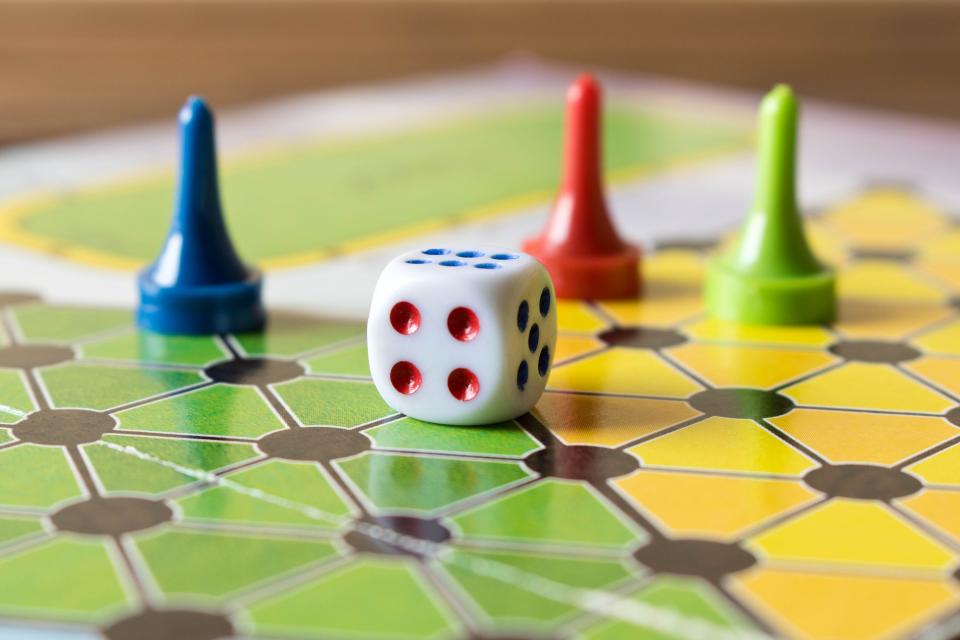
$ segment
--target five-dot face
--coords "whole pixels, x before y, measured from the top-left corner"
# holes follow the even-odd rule
[[[526,343],[530,357],[534,359],[536,363],[537,372],[543,379],[549,371],[551,354],[548,345],[544,344],[541,349],[540,324],[547,320],[552,306],[552,296],[549,287],[543,287],[536,302],[536,307],[539,314],[536,318],[531,319],[531,303],[524,299],[519,302],[517,310],[517,328],[521,334],[526,334]],[[525,390],[530,374],[530,367],[524,353],[517,370],[517,386],[521,391]]]

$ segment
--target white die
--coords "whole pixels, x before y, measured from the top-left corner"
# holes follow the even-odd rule
[[[369,361],[374,383],[385,401],[399,412],[424,421],[462,425],[489,424],[511,419],[528,412],[543,394],[555,350],[557,329],[555,295],[552,282],[544,266],[527,254],[494,248],[440,247],[406,253],[392,260],[382,272],[374,291],[367,328]]]

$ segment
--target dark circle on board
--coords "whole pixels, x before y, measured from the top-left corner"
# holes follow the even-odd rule
[[[670,539],[665,538],[654,540],[635,551],[633,555],[635,560],[655,572],[689,576],[697,576],[713,580],[744,570],[756,564],[756,558],[737,544],[697,539]]]
[[[452,537],[449,529],[436,520],[403,515],[395,516],[366,517],[357,521],[353,527],[342,538],[351,548],[360,553],[370,553],[388,555],[405,555],[421,558],[429,555],[431,544],[439,544],[447,541]],[[389,538],[393,533],[404,537],[395,543],[391,542]],[[384,530],[385,537],[379,537],[374,532],[379,528]],[[418,541],[426,543],[421,546],[416,545]]]
[[[951,576],[955,582],[960,582],[960,567],[957,568],[957,569],[952,572]]]
[[[305,428],[286,429],[269,433],[258,440],[257,446],[263,453],[269,456],[282,459],[324,462],[349,457],[371,449],[371,440],[361,433],[347,429],[327,427],[303,427]]]
[[[105,434],[113,430],[117,424],[115,418],[108,414],[89,410],[77,409],[45,409],[30,414],[23,420],[12,426],[13,435],[21,441],[40,445],[61,446],[81,445],[97,441]]]
[[[22,304],[41,301],[40,296],[31,293],[19,291],[0,291],[0,308]]]
[[[831,497],[839,497],[864,500],[875,500],[886,501],[913,494],[922,488],[921,482],[915,477],[901,470],[874,465],[862,464],[842,464],[822,466],[809,472],[802,479],[810,487]]]
[[[792,410],[794,406],[793,401],[779,393],[767,390],[747,388],[721,388],[702,391],[690,397],[687,401],[691,407],[709,416],[750,419],[762,419],[782,415]]]
[[[907,263],[914,259],[916,252],[911,250],[886,250],[882,249],[854,248],[851,252],[852,259],[857,260],[875,260],[892,262]]]
[[[259,386],[280,383],[297,378],[304,374],[305,370],[299,363],[289,360],[262,358],[241,358],[222,361],[209,366],[204,370],[207,376],[217,382],[244,385],[255,385]]]
[[[149,609],[117,620],[102,630],[103,636],[108,640],[167,640],[173,638],[180,640],[214,640],[233,637],[236,632],[232,624],[226,616],[210,612],[181,609],[167,609],[163,610]]]
[[[960,310],[960,296],[956,296],[949,299],[948,303],[953,309]]]
[[[865,340],[857,341],[840,341],[828,347],[830,352],[849,361],[894,364],[915,359],[922,355],[920,351],[909,345],[903,343]]]
[[[72,360],[76,356],[70,347],[51,345],[11,345],[0,349],[0,367],[24,369],[49,366]]]
[[[172,510],[164,502],[132,497],[97,497],[68,505],[52,515],[50,520],[58,530],[87,535],[99,535],[116,536],[148,529],[170,521],[173,516]]]
[[[598,337],[609,345],[637,349],[661,349],[686,343],[687,339],[683,334],[673,330],[638,327],[625,328],[619,327],[601,333]]]
[[[960,426],[960,405],[950,410],[945,414],[945,419],[949,422],[955,426]]]
[[[631,455],[619,450],[596,446],[582,445],[568,446],[561,445],[550,447],[533,452],[524,459],[525,464],[534,471],[544,476],[595,482],[601,482],[628,474],[639,468],[639,461]]]

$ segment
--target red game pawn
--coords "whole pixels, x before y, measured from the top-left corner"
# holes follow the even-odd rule
[[[601,88],[592,76],[583,74],[568,89],[563,178],[559,194],[544,231],[524,243],[523,250],[540,260],[547,268],[553,279],[558,297],[569,299],[609,299],[635,297],[640,293],[640,253],[637,248],[621,241],[612,223],[603,194],[600,122],[601,118]]]

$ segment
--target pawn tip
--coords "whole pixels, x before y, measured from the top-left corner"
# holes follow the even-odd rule
[[[790,85],[783,83],[778,84],[765,95],[762,102],[762,111],[768,111],[796,110],[797,102],[796,97]]]
[[[574,82],[575,85],[582,86],[596,86],[597,82],[596,78],[588,72],[583,72],[578,76]]]
[[[584,99],[598,97],[600,93],[600,86],[594,76],[588,73],[582,73],[570,86],[568,92],[568,100],[573,101],[580,101]]]
[[[769,95],[774,95],[792,98],[793,96],[793,92],[792,88],[789,84],[785,83],[778,83],[770,90]]]
[[[184,125],[188,125],[203,120],[212,120],[212,113],[208,105],[202,97],[195,95],[190,95],[181,108],[179,116],[180,122]]]

